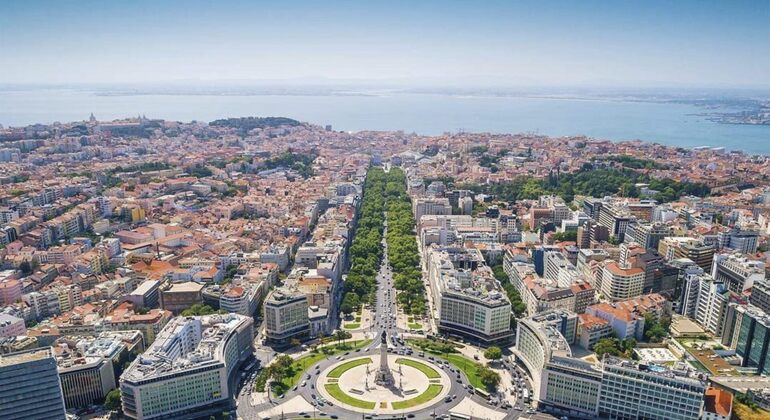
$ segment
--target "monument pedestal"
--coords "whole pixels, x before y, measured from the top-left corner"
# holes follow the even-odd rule
[[[380,366],[376,374],[375,379],[375,383],[379,385],[390,385],[394,383],[394,379],[388,364],[387,341],[385,332],[383,332],[381,337],[380,356]]]

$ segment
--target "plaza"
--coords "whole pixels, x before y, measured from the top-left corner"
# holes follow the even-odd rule
[[[386,354],[392,380],[387,383],[378,382],[377,377],[382,355],[371,355],[342,361],[329,367],[318,376],[316,388],[321,396],[349,410],[365,413],[385,413],[392,414],[401,413],[407,410],[413,411],[429,407],[445,398],[451,389],[451,380],[441,369],[423,360],[401,355]]]

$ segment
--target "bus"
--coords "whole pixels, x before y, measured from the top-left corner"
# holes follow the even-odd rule
[[[476,390],[475,388],[475,393],[479,395],[483,398],[487,400],[491,399],[490,398],[490,394],[483,390],[477,388]]]
[[[525,403],[529,403],[529,392],[527,388],[524,388],[522,391],[522,397]]]

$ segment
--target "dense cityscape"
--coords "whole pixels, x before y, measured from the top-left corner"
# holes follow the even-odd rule
[[[82,121],[3,128],[0,139],[0,418],[17,419],[401,418],[506,419],[594,418],[705,419],[768,418],[770,409],[770,158],[717,148],[684,149],[643,142],[613,142],[584,137],[463,133],[428,136],[398,132],[344,132],[280,117],[249,117],[185,123],[144,117],[102,122],[94,114]]]

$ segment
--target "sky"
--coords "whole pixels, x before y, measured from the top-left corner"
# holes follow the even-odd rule
[[[654,85],[732,87],[770,86],[770,1],[651,0],[647,1],[355,1],[143,1],[72,1],[0,0],[0,83],[62,84],[67,83],[131,83],[184,81],[298,81],[312,83],[334,81],[374,81],[412,84],[525,86],[530,85],[586,85],[629,86]]]

